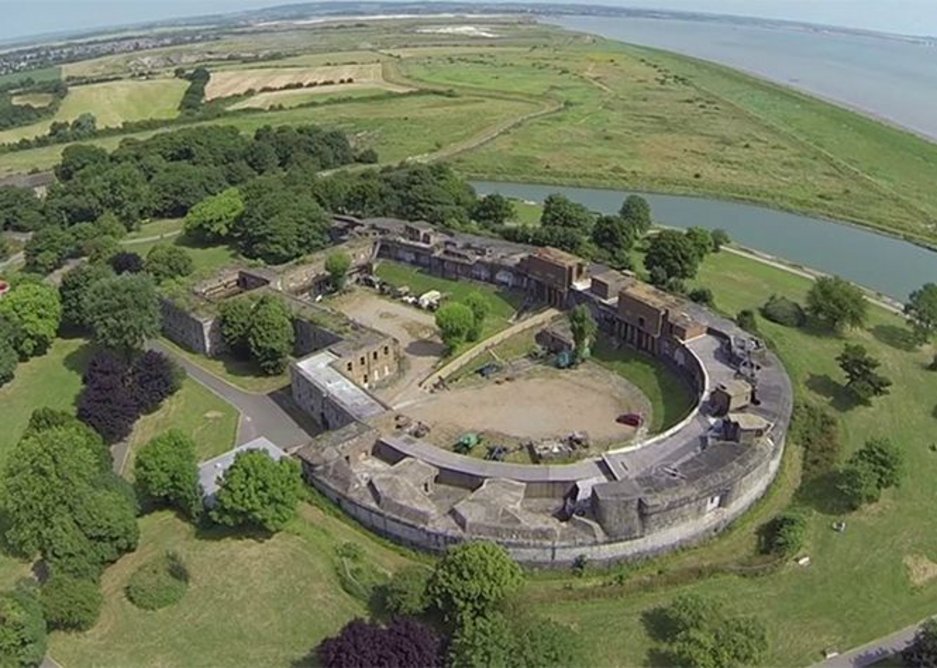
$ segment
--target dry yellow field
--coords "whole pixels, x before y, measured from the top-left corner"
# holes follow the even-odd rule
[[[26,93],[22,94],[14,95],[11,100],[14,105],[29,105],[38,108],[47,106],[53,102],[54,98],[52,94],[48,93]]]
[[[258,91],[266,87],[278,89],[292,83],[300,83],[304,85],[351,78],[356,83],[383,81],[382,67],[379,62],[360,65],[342,65],[305,68],[262,68],[214,71],[206,88],[206,99],[210,100],[244,93],[251,89]]]
[[[254,108],[267,109],[275,105],[281,105],[286,108],[290,108],[309,102],[318,100],[323,101],[330,98],[359,97],[384,92],[405,93],[414,89],[405,86],[383,82],[363,82],[359,83],[327,85],[308,88],[286,90],[258,94],[228,107],[232,109]]]

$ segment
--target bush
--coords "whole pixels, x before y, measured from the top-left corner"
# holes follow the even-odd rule
[[[145,263],[142,257],[136,253],[127,251],[120,251],[109,258],[108,263],[117,275],[128,273],[135,274],[143,272],[145,268]]]
[[[767,319],[778,324],[790,327],[800,327],[804,325],[806,321],[806,314],[803,308],[797,303],[782,296],[773,295],[761,308],[761,314]]]
[[[181,559],[175,554],[170,552],[162,556],[144,563],[132,575],[126,587],[126,596],[136,607],[146,610],[158,610],[177,603],[184,595],[188,586],[188,573]]]
[[[804,479],[809,479],[831,471],[837,464],[840,451],[840,444],[838,436],[838,424],[835,418],[821,407],[812,404],[800,403],[794,407],[790,432],[791,440],[804,448],[803,475]]]
[[[386,610],[393,614],[409,616],[416,616],[422,614],[428,606],[427,586],[430,575],[430,571],[417,565],[402,570],[394,574],[390,581],[383,588],[383,603]]]
[[[707,288],[703,287],[701,288],[697,288],[689,292],[688,296],[690,300],[696,303],[712,307],[714,304],[714,297],[712,291]]]
[[[89,630],[98,619],[103,601],[103,596],[99,585],[94,580],[76,578],[65,575],[56,574],[41,587],[40,599],[47,624],[51,629],[80,631]]]
[[[736,324],[744,330],[752,334],[758,334],[758,328],[757,321],[754,311],[747,309],[739,311],[736,317]]]
[[[774,554],[786,557],[792,557],[802,549],[805,541],[807,525],[804,513],[798,510],[787,510],[774,518],[762,527],[761,534],[761,551],[766,554]]]

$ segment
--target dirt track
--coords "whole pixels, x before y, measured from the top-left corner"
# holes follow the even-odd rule
[[[500,383],[490,382],[435,394],[420,403],[407,407],[403,413],[438,428],[440,432],[477,431],[504,435],[510,437],[539,439],[564,436],[574,431],[587,431],[595,442],[616,442],[630,438],[635,430],[616,423],[616,417],[623,412],[639,412],[649,417],[649,404],[646,398],[629,382],[594,364],[587,364],[577,369],[562,371],[541,367],[518,379]]]

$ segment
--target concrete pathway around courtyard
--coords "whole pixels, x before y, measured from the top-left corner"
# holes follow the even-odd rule
[[[865,668],[899,653],[912,641],[920,625],[926,620],[905,628],[861,646],[845,652],[837,656],[815,664],[813,668]]]
[[[189,377],[205,387],[234,407],[240,414],[236,445],[244,444],[262,435],[282,449],[289,451],[310,441],[317,431],[301,416],[290,398],[289,391],[281,389],[267,394],[250,393],[236,387],[220,377],[206,370],[157,341],[150,341],[147,346],[171,357],[185,369]]]

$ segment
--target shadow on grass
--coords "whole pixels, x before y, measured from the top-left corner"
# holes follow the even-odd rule
[[[446,354],[447,349],[444,343],[428,340],[414,340],[405,349],[406,354],[415,357],[430,357],[441,358]]]
[[[666,607],[658,607],[646,610],[641,615],[641,622],[649,638],[657,642],[667,642],[671,640],[676,632],[676,628],[670,615]]]
[[[846,514],[851,511],[837,488],[840,477],[839,471],[830,471],[802,482],[793,499],[795,505],[800,504],[811,508],[821,514],[832,516],[838,516]]]
[[[918,345],[912,332],[906,328],[893,325],[877,325],[869,331],[876,340],[895,349],[906,352],[911,352],[917,349]]]
[[[848,411],[860,405],[856,398],[841,384],[832,379],[829,375],[810,374],[805,383],[806,387],[817,394],[830,400],[830,405],[835,409],[842,412]]]
[[[66,355],[63,359],[63,365],[69,370],[79,375],[83,375],[91,358],[96,351],[96,346],[92,343],[88,342]]]
[[[241,526],[237,527],[231,527],[214,523],[206,512],[202,516],[196,526],[196,537],[200,540],[213,541],[236,540],[248,540],[261,543],[273,538],[275,534],[262,528]]]

